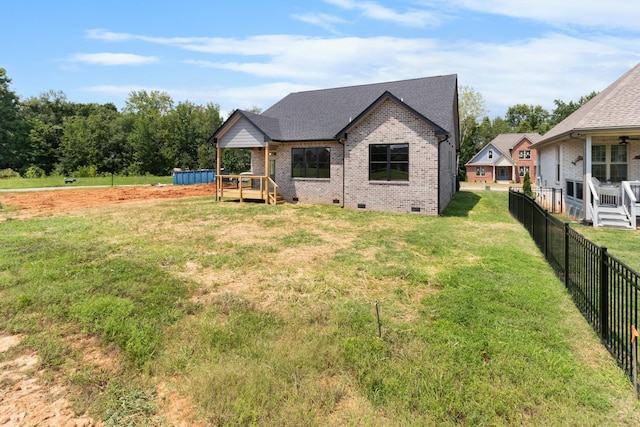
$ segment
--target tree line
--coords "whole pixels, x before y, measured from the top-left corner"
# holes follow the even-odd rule
[[[114,104],[76,103],[68,101],[63,92],[51,90],[38,96],[22,100],[10,89],[11,80],[0,67],[0,171],[14,171],[22,176],[35,177],[49,175],[94,176],[113,173],[127,175],[169,175],[174,168],[191,169],[210,169],[216,166],[216,150],[207,140],[223,122],[218,104],[210,103],[203,106],[187,101],[176,103],[164,92],[143,90],[131,92],[121,112]],[[593,97],[596,92],[569,102],[554,100],[555,108],[551,113],[538,105],[518,104],[509,108],[504,117],[488,118],[482,95],[469,86],[460,86],[459,93],[461,148],[458,173],[461,181],[465,178],[465,164],[481,149],[500,133],[536,132],[543,134]],[[224,150],[221,160],[223,167],[234,174],[250,169],[250,154],[241,150]],[[252,111],[259,113],[259,109],[253,106]]]
[[[499,134],[508,133],[537,133],[543,135],[595,96],[598,93],[594,91],[576,101],[567,102],[557,99],[553,101],[555,108],[550,112],[539,105],[518,104],[508,108],[504,117],[496,117],[492,119],[487,116],[484,101],[482,95],[469,86],[460,86],[459,91],[459,116],[461,132],[461,147],[458,176],[460,180],[465,180],[466,174],[465,164],[469,161],[485,146]]]
[[[0,170],[31,177],[50,175],[97,176],[111,173],[127,175],[169,175],[174,168],[191,169],[216,168],[216,150],[207,140],[223,122],[218,104],[210,103],[203,106],[187,101],[177,103],[165,92],[143,90],[131,92],[121,112],[114,104],[76,103],[68,101],[63,92],[51,90],[36,97],[21,100],[10,88],[11,79],[7,77],[5,69],[0,68]],[[233,172],[247,171],[251,163],[247,152],[223,152],[223,166]]]

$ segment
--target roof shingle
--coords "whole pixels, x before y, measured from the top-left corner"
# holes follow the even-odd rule
[[[457,75],[450,75],[329,89],[291,93],[262,113],[262,117],[277,119],[280,131],[279,140],[288,141],[323,140],[335,139],[337,134],[387,91],[437,125],[451,134],[457,136],[456,122],[453,111],[457,108]]]

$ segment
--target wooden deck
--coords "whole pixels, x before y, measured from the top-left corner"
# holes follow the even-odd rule
[[[216,185],[218,201],[224,198],[230,198],[242,201],[247,200],[261,200],[268,204],[276,204],[283,199],[277,195],[277,185],[269,177],[248,175],[222,175]]]

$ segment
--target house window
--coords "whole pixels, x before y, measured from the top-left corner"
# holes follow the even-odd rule
[[[485,168],[484,166],[477,166],[476,169],[476,176],[480,176],[484,177],[486,173]]]
[[[523,166],[519,167],[519,175],[522,177],[526,176],[524,175],[530,172],[530,167],[528,166]]]
[[[530,150],[519,150],[519,159],[529,159],[531,158],[531,154]]]
[[[369,180],[386,181],[409,181],[409,144],[373,144],[369,146]]]
[[[314,147],[310,148],[292,148],[292,177],[297,178],[330,178],[330,148],[326,147]]]
[[[592,145],[592,176],[602,181],[608,181],[619,182],[627,180],[627,145]]]
[[[618,182],[627,180],[627,146],[623,144],[617,145],[611,145],[610,148],[611,157],[610,166],[610,173],[609,177],[611,181]]]
[[[556,146],[555,158],[556,166],[556,174],[555,181],[559,183],[560,179],[561,172],[560,153],[560,145]]]
[[[567,198],[572,200],[579,201],[583,200],[583,183],[579,181],[567,180],[566,182],[566,186]]]
[[[606,145],[592,145],[592,176],[602,181],[606,181],[607,177],[606,168],[607,170],[606,159]]]
[[[493,150],[489,150],[488,153],[488,158],[491,159],[493,158]]]

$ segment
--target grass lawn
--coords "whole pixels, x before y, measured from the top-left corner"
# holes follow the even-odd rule
[[[640,257],[638,257],[638,252],[640,240],[640,231],[627,229],[614,229],[600,228],[576,224],[571,226],[577,231],[598,245],[607,247],[609,253],[622,261],[637,272],[640,272]]]
[[[408,426],[499,425],[564,426],[640,425],[640,405],[634,400],[632,385],[586,323],[524,229],[508,213],[506,192],[460,192],[442,217],[361,212],[325,206],[218,203],[209,197],[107,207],[67,216],[0,221],[0,334],[25,334],[22,346],[0,356],[0,362],[32,348],[40,355],[40,366],[54,378],[65,378],[76,412],[87,412],[111,425],[168,425],[173,403],[186,401],[183,422],[198,420],[213,425],[337,425]],[[90,342],[112,363],[97,363],[85,355]],[[381,337],[378,333],[375,302],[380,312]]]
[[[112,180],[111,176],[101,177],[76,178],[75,182],[68,184],[64,184],[64,177],[51,176],[42,178],[16,178],[0,179],[0,190],[16,189],[35,188],[60,187],[95,186],[108,186],[112,185]],[[155,184],[159,183],[164,184],[172,184],[172,176],[163,177],[151,176],[116,176],[113,177],[113,184],[117,186],[122,185],[138,185]]]

